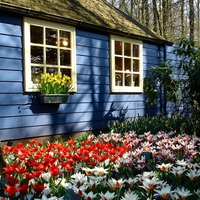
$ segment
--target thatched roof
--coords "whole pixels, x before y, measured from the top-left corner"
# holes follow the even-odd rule
[[[0,0],[0,9],[8,9],[15,12],[20,12],[26,15],[42,18],[59,21],[63,23],[70,23],[79,26],[101,30],[109,32],[123,35],[127,35],[130,37],[140,38],[144,40],[150,40],[154,42],[163,43],[167,43],[164,38],[158,35],[152,31],[143,26],[135,20],[129,17],[125,14],[108,3],[104,0]]]

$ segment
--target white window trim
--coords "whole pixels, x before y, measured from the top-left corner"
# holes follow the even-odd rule
[[[142,93],[143,91],[143,45],[142,41],[137,40],[129,38],[122,37],[114,35],[111,35],[110,38],[110,51],[111,71],[110,70],[111,76],[111,92],[122,93]],[[115,83],[115,42],[116,40],[119,41],[136,44],[139,45],[139,56],[140,54],[139,63],[140,67],[139,71],[140,77],[139,83],[139,87],[137,86],[116,86]]]
[[[70,31],[71,33],[71,76],[73,83],[73,87],[72,92],[76,92],[77,90],[77,84],[76,65],[76,36],[75,27],[70,26],[62,24],[51,22],[43,20],[40,20],[32,18],[25,17],[24,20],[24,25],[23,30],[24,38],[23,36],[24,42],[24,88],[26,92],[38,92],[37,85],[38,84],[34,84],[31,80],[31,68],[30,49],[30,25],[39,25],[44,27],[57,28],[63,30]]]

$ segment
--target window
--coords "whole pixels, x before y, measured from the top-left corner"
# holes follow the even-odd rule
[[[33,91],[37,91],[37,87],[38,79],[41,73],[53,73],[60,72],[69,76],[70,76],[74,84],[73,91],[76,91],[76,66],[75,37],[75,28],[73,27],[56,23],[40,20],[28,18],[24,18],[24,44],[25,48],[24,52],[25,64],[25,91],[29,92]]]
[[[135,93],[144,91],[143,90],[143,77],[142,58],[143,54],[142,53],[142,42],[140,41],[122,37],[112,35],[111,38],[111,91],[114,92],[122,92],[126,93],[127,92],[131,93],[135,92]]]

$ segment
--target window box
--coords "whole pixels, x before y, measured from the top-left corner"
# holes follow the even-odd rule
[[[42,94],[44,95],[39,95],[40,102],[43,104],[58,104],[67,103],[69,95],[70,94]]]

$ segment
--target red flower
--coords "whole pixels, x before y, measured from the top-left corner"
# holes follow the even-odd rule
[[[25,176],[27,180],[30,180],[34,178],[34,175],[31,173],[25,172]]]
[[[4,173],[7,174],[13,174],[15,171],[15,167],[9,166],[7,166],[2,169],[4,169]]]
[[[74,167],[68,163],[65,165],[65,169],[68,171],[71,171]]]
[[[36,167],[38,170],[39,171],[44,171],[46,168],[47,167],[43,164],[41,163]]]
[[[10,176],[8,180],[8,183],[13,186],[15,186],[19,181],[14,177]]]
[[[5,185],[7,186],[4,188],[3,189],[7,192],[10,197],[11,197],[20,189],[18,188],[17,188],[14,186]]]
[[[55,177],[56,176],[60,174],[60,170],[59,170],[58,166],[50,166],[50,173],[53,174],[51,175]]]
[[[76,140],[70,139],[72,140],[68,140],[67,143],[69,145],[73,145],[75,141]]]
[[[20,168],[16,168],[16,172],[20,174],[22,174],[26,171],[26,167],[24,166]]]
[[[25,194],[27,191],[29,187],[27,184],[21,184],[23,185],[19,186],[19,190],[21,194]]]
[[[117,160],[117,157],[115,156],[111,156],[110,159],[113,163],[114,162]]]
[[[35,192],[37,193],[41,193],[44,189],[44,184],[36,183],[38,184],[36,184],[32,187]]]

